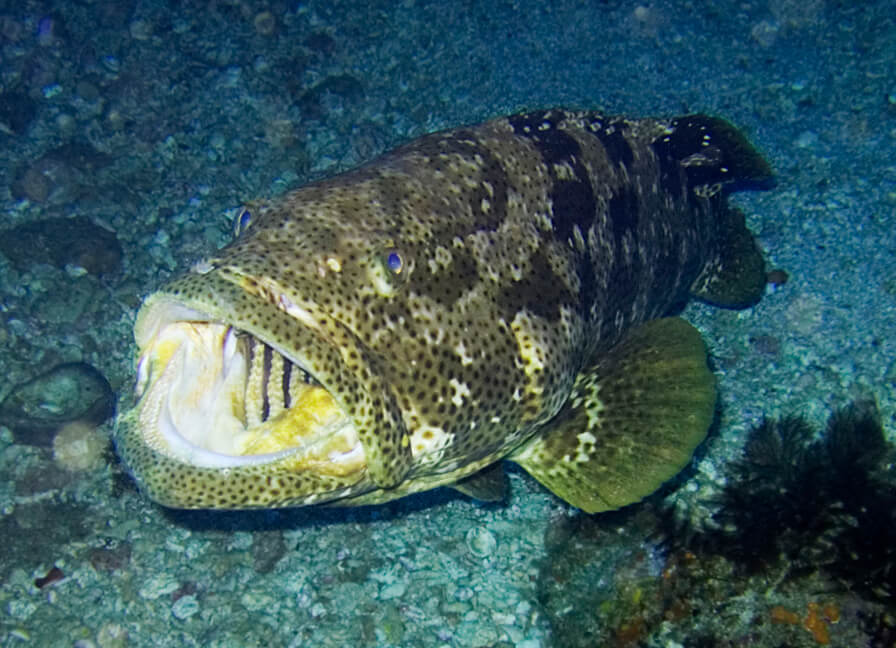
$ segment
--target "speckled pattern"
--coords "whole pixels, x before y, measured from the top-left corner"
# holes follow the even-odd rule
[[[624,2],[609,0],[457,2],[350,0],[168,2],[25,0],[0,8],[0,201],[4,231],[49,218],[84,217],[115,233],[123,250],[121,271],[98,279],[80,268],[37,263],[21,269],[0,255],[0,396],[62,362],[85,362],[101,370],[121,395],[134,385],[133,322],[141,299],[232,240],[232,220],[252,198],[274,199],[299,186],[351,169],[423,134],[546,106],[567,106],[613,114],[670,116],[693,113],[719,115],[741,128],[776,170],[775,191],[736,193],[730,203],[742,210],[770,265],[789,274],[751,308],[734,312],[691,301],[682,314],[701,331],[719,387],[716,424],[688,472],[656,496],[619,514],[580,516],[519,469],[510,471],[511,496],[505,506],[481,505],[441,488],[375,507],[218,513],[174,512],[151,504],[107,451],[101,470],[61,471],[47,450],[17,443],[9,429],[0,429],[0,644],[57,648],[315,646],[462,648],[545,648],[587,641],[581,619],[616,644],[628,639],[649,648],[688,646],[819,646],[802,624],[812,606],[839,605],[840,623],[827,625],[832,646],[873,646],[871,622],[886,610],[818,574],[807,577],[777,567],[745,580],[729,565],[697,556],[670,556],[659,543],[650,510],[668,504],[694,524],[711,524],[728,463],[739,455],[747,431],[766,415],[802,414],[820,428],[834,409],[857,397],[877,399],[888,438],[896,433],[896,123],[896,25],[891,1],[755,0]],[[799,625],[770,623],[776,605],[798,617]],[[56,565],[65,578],[40,590],[34,584]],[[645,619],[652,600],[671,605]],[[444,300],[456,299],[457,288],[442,286]]]
[[[314,466],[301,470],[288,456],[274,458],[265,466],[214,468],[198,466],[170,451],[155,432],[166,398],[152,382],[133,409],[122,414],[117,435],[120,452],[144,488],[157,501],[175,507],[244,508],[326,502],[379,502],[456,481],[521,448],[531,438],[559,435],[554,418],[569,399],[575,380],[631,329],[685,300],[697,278],[706,297],[723,258],[730,225],[723,187],[767,178],[770,172],[762,158],[725,121],[697,115],[662,121],[553,110],[519,115],[426,136],[355,170],[295,191],[240,214],[242,230],[234,242],[149,298],[137,321],[137,338],[142,350],[154,342],[165,312],[180,306],[248,332],[304,368],[330,392],[357,428],[365,459],[365,474],[319,475]],[[597,504],[581,485],[572,499],[560,485],[613,453],[599,424],[583,424],[539,451],[523,464],[550,485],[555,492],[592,512],[625,504],[654,490],[669,472],[648,470],[642,484],[617,486]],[[714,394],[700,410],[698,431],[681,424],[685,459],[708,427]],[[747,277],[749,301],[757,301],[766,277],[761,259]],[[595,458],[559,474],[552,465],[568,454]],[[573,440],[590,430],[601,436],[598,447]],[[673,434],[657,434],[650,444],[678,446]],[[661,333],[672,345],[675,334]]]

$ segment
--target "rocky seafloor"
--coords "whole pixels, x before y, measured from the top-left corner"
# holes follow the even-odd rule
[[[718,516],[745,442],[762,417],[799,414],[817,434],[832,412],[853,401],[875,400],[887,439],[896,435],[896,16],[892,2],[771,1],[626,3],[609,1],[331,2],[41,2],[0,3],[0,372],[0,643],[4,646],[572,646],[895,646],[896,626],[892,592],[896,523],[889,508],[865,517],[862,502],[890,502],[893,482],[890,454],[855,464],[856,486],[841,486],[826,473],[811,477],[827,484],[815,502],[784,488],[778,518]],[[419,134],[518,110],[555,105],[634,115],[668,115],[701,111],[721,115],[743,128],[776,169],[774,190],[735,195],[774,270],[766,298],[747,311],[724,311],[693,303],[683,314],[705,334],[721,389],[718,424],[686,474],[641,505],[605,516],[583,516],[549,494],[521,471],[511,471],[512,496],[505,505],[483,505],[442,489],[380,507],[231,513],[172,512],[153,505],[138,493],[109,448],[109,393],[130,390],[134,377],[132,327],[140,298],[230,238],[232,218],[246,199],[265,197],[355,165]],[[722,519],[768,523],[770,552],[719,526]],[[856,577],[844,578],[836,563],[847,560]],[[784,473],[800,462],[782,455]]]

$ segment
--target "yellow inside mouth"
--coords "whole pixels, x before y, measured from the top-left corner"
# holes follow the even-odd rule
[[[138,369],[137,394],[139,398],[141,436],[146,444],[167,455],[197,466],[225,467],[287,459],[298,469],[311,469],[333,475],[344,475],[364,467],[364,454],[352,421],[329,392],[300,367],[268,345],[227,325],[208,322],[173,321],[162,326],[143,351]]]
[[[343,415],[329,393],[323,388],[303,384],[301,394],[293,400],[293,406],[264,423],[249,430],[239,438],[237,447],[239,455],[253,455],[273,453],[298,445],[302,437],[313,435],[313,430],[328,429],[337,426]]]

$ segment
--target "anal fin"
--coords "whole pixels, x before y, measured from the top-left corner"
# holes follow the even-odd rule
[[[766,284],[765,262],[752,233],[746,227],[744,214],[738,208],[727,205],[721,197],[718,210],[719,228],[719,238],[714,256],[708,260],[703,269],[691,288],[691,293],[697,298],[715,305],[735,309],[745,308],[756,304],[763,295]]]
[[[542,431],[510,457],[559,497],[589,513],[615,509],[642,499],[686,466],[698,444],[703,440],[712,421],[716,396],[714,377],[707,366],[706,348],[696,329],[680,318],[665,318],[645,323],[631,332],[608,353],[579,375],[568,400],[557,415]]]

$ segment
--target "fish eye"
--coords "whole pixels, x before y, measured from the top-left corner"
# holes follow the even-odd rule
[[[234,237],[240,236],[250,226],[252,219],[252,213],[247,209],[243,207],[234,219],[233,227]]]
[[[405,262],[403,256],[396,250],[392,249],[387,251],[384,258],[386,267],[390,273],[397,276],[401,274],[405,267]]]
[[[380,249],[373,258],[373,263],[367,264],[367,274],[375,290],[384,297],[392,297],[405,284],[413,268],[413,261],[403,250],[391,247]]]

